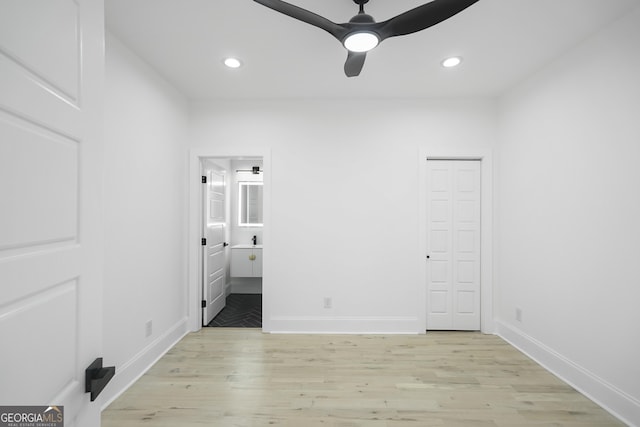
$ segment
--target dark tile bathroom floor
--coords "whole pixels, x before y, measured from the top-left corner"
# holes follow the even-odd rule
[[[252,328],[262,328],[262,294],[231,294],[227,297],[225,308],[206,326],[213,327],[229,327]]]

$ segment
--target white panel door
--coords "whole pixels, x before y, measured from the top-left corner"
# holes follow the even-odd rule
[[[85,370],[94,359],[101,356],[102,333],[101,288],[101,170],[102,94],[104,65],[103,0],[68,0],[36,1],[2,0],[0,4],[0,335],[2,346],[0,353],[0,404],[5,405],[64,405],[65,426],[90,427],[99,425],[100,402],[91,403],[85,391]]]
[[[226,302],[225,288],[226,284],[226,245],[225,241],[226,225],[226,196],[227,186],[225,170],[212,162],[204,160],[203,165],[203,171],[207,181],[204,193],[205,219],[204,223],[206,243],[203,252],[203,325],[207,325],[225,306]]]
[[[480,172],[481,162],[462,160],[428,160],[427,171],[427,250],[428,256],[427,295],[427,330],[480,330]]]

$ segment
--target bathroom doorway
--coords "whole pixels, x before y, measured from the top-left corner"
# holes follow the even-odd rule
[[[201,262],[202,326],[219,327],[262,327],[262,298],[264,223],[264,161],[262,157],[251,157],[201,158],[200,162],[203,186],[201,207],[202,253]]]

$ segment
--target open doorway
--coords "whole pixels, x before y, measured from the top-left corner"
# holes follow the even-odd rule
[[[200,277],[201,309],[200,326],[223,327],[262,327],[262,298],[264,226],[264,159],[260,156],[243,156],[239,157],[200,157],[199,162],[201,174],[200,223],[201,237]]]

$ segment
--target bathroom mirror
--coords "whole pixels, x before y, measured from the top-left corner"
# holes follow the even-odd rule
[[[239,226],[263,226],[263,182],[239,182]]]

